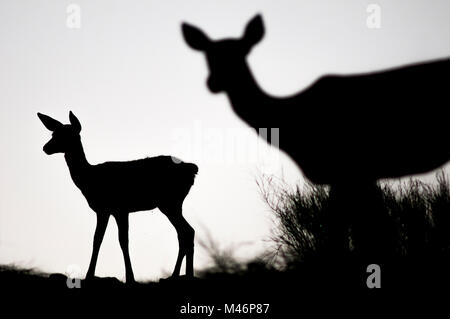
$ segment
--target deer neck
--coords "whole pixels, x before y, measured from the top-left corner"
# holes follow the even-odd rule
[[[271,120],[270,109],[274,99],[266,94],[258,85],[245,59],[241,64],[234,68],[235,70],[235,76],[230,82],[226,91],[232,106],[237,115],[239,116],[251,126],[255,128],[268,127],[264,124]]]
[[[82,188],[88,176],[88,170],[90,166],[86,158],[82,144],[80,139],[73,148],[65,153],[65,159],[69,169],[72,179],[78,188]]]

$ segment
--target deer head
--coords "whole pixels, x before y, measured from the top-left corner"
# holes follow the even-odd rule
[[[81,125],[79,121],[75,115],[70,111],[69,116],[70,124],[65,125],[58,121],[46,115],[37,112],[39,118],[47,129],[53,132],[52,137],[43,147],[44,152],[49,155],[57,153],[65,153],[70,150],[77,145],[80,141],[80,137]]]
[[[264,29],[262,17],[257,14],[246,26],[243,36],[237,39],[227,39],[215,41],[211,40],[205,33],[196,27],[185,23],[182,24],[182,30],[184,38],[188,45],[193,49],[205,52],[210,74],[207,81],[207,85],[211,92],[216,93],[227,90],[229,84],[236,80],[236,75],[233,71],[236,67],[236,65],[240,65],[245,62],[245,58],[253,46],[261,40],[264,34]]]

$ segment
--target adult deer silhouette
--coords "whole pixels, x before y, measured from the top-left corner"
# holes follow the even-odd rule
[[[195,164],[182,162],[170,156],[160,156],[125,162],[110,162],[94,165],[88,163],[83,148],[80,136],[81,124],[71,111],[69,115],[70,124],[64,125],[58,121],[46,115],[38,113],[39,118],[47,129],[53,132],[51,140],[43,147],[44,152],[49,155],[63,152],[73,181],[81,191],[90,206],[97,216],[97,223],[94,237],[92,255],[86,278],[90,279],[94,277],[98,255],[110,215],[114,216],[118,226],[119,240],[124,257],[126,272],[126,283],[134,283],[134,277],[129,254],[128,243],[129,213],[159,208],[162,213],[166,215],[178,233],[179,251],[172,277],[179,277],[182,261],[186,255],[186,276],[193,276],[194,230],[185,219],[182,214],[182,204],[190,189],[193,184],[198,168]]]
[[[182,30],[185,41],[192,49],[204,52],[210,73],[206,84],[212,93],[226,92],[234,112],[252,128],[279,128],[279,147],[295,161],[306,177],[314,183],[331,185],[331,193],[342,199],[346,193],[353,192],[350,196],[357,197],[373,190],[377,180],[427,172],[445,164],[450,158],[448,118],[445,112],[448,108],[448,81],[444,81],[450,73],[450,60],[446,59],[362,74],[340,75],[326,75],[319,78],[299,93],[283,98],[270,96],[259,87],[250,69],[246,59],[252,48],[264,37],[263,18],[258,14],[247,24],[242,38],[211,40],[202,30],[183,22]]]

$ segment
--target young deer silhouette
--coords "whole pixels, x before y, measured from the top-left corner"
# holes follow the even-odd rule
[[[183,22],[182,30],[185,41],[192,49],[204,52],[210,73],[206,84],[212,93],[226,92],[234,112],[252,128],[279,128],[279,147],[295,161],[306,177],[314,183],[331,185],[331,192],[341,197],[352,189],[362,194],[373,188],[377,180],[427,172],[444,164],[450,159],[448,117],[445,112],[448,108],[448,81],[444,81],[450,73],[450,60],[441,60],[415,65],[410,65],[371,73],[351,75],[324,75],[298,94],[282,98],[270,96],[261,89],[253,76],[246,59],[253,46],[263,38],[264,30],[262,18],[258,14],[248,24],[241,38],[234,39],[212,40],[201,30]]]
[[[186,255],[186,276],[193,276],[194,230],[182,216],[182,204],[190,189],[193,184],[198,168],[195,164],[182,162],[170,156],[160,156],[125,162],[107,162],[95,165],[89,164],[85,156],[80,136],[81,124],[71,111],[69,115],[70,124],[64,125],[58,121],[46,115],[38,113],[39,118],[47,129],[53,132],[52,137],[45,145],[43,149],[46,154],[64,153],[67,164],[73,181],[80,190],[97,216],[97,223],[94,238],[92,256],[86,278],[90,279],[94,277],[98,255],[110,215],[113,215],[118,225],[119,239],[124,258],[126,271],[126,283],[135,282],[128,249],[128,215],[133,212],[148,210],[159,208],[162,213],[166,215],[177,231],[179,244],[179,251],[172,277],[179,276],[182,260]]]

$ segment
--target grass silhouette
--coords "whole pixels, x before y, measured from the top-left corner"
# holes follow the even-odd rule
[[[448,258],[450,251],[450,235],[447,231],[450,227],[450,189],[449,178],[441,170],[436,176],[436,182],[428,184],[418,180],[411,179],[395,183],[378,183],[377,187],[381,194],[383,208],[387,211],[391,225],[395,231],[389,234],[393,237],[390,242],[395,243],[395,258]],[[258,182],[262,196],[272,212],[275,226],[271,239],[273,243],[273,253],[278,265],[289,268],[309,261],[322,253],[327,243],[327,215],[331,213],[329,209],[330,194],[327,186],[317,186],[307,182],[303,190],[298,187],[291,189],[281,181],[267,176],[262,176]],[[350,228],[348,232],[349,239],[348,252],[352,253],[355,239]]]

